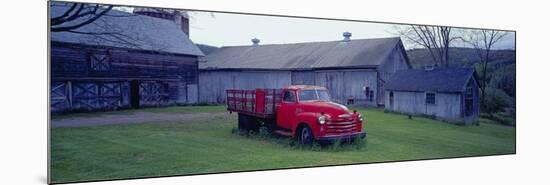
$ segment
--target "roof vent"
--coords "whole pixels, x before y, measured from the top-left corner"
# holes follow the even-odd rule
[[[251,39],[251,40],[253,44],[251,45],[255,46],[259,45],[260,40],[256,38],[255,38]]]
[[[349,38],[352,36],[352,33],[348,32],[344,32],[343,34],[344,38],[343,40],[344,42],[348,42],[352,39]]]

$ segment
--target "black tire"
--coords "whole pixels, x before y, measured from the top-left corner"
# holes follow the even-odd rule
[[[259,120],[255,118],[248,115],[242,114],[238,114],[238,128],[241,133],[245,133],[247,135],[252,132],[254,133],[258,133],[260,125],[259,124]]]
[[[276,120],[275,122],[275,120],[267,119],[265,120],[264,121],[265,125],[267,128],[268,133],[270,134],[274,134],[275,130],[277,130]]]
[[[300,127],[298,135],[298,140],[300,144],[305,145],[311,145],[313,142],[313,133],[311,129],[306,125],[305,125],[301,127]]]
[[[249,131],[249,116],[247,115],[242,114],[238,114],[238,127],[239,131],[246,133]]]

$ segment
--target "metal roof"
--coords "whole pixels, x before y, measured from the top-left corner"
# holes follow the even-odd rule
[[[223,47],[213,52],[205,57],[206,62],[199,63],[199,68],[203,70],[230,69],[251,69],[282,70],[305,69],[357,67],[375,67],[381,64],[392,52],[397,47],[404,52],[400,38],[396,37],[390,38],[362,39],[347,41],[334,41],[285,44],[276,44],[251,46],[233,46]]]
[[[477,79],[473,68],[437,68],[432,70],[417,69],[401,70],[396,72],[385,85],[385,90],[406,91],[422,91],[445,92],[462,92],[471,78]]]
[[[51,41],[79,44],[98,46],[103,46],[130,49],[146,50],[151,51],[200,56],[205,56],[200,50],[179,27],[176,23],[172,21],[115,10],[111,9],[108,13],[91,23],[75,30],[79,32],[95,33],[93,34],[83,34],[68,32],[51,32]],[[64,13],[72,5],[68,3],[57,3],[53,2],[51,6],[51,17],[55,17]],[[84,17],[65,23],[59,26],[64,26],[75,25],[88,19],[88,17]],[[114,37],[122,38],[128,42],[126,43]],[[117,33],[115,35],[105,33]]]

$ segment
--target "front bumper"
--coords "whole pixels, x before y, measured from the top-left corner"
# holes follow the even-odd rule
[[[316,139],[318,143],[332,143],[339,140],[342,142],[348,142],[358,138],[362,139],[366,137],[367,133],[365,132],[357,132],[347,135],[328,136],[323,136]]]

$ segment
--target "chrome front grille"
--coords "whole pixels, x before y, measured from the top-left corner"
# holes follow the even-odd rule
[[[358,126],[355,122],[351,121],[344,121],[340,122],[330,121],[332,122],[328,122],[325,126],[325,133],[331,135],[337,135],[341,134],[346,133],[357,131],[358,127]]]

